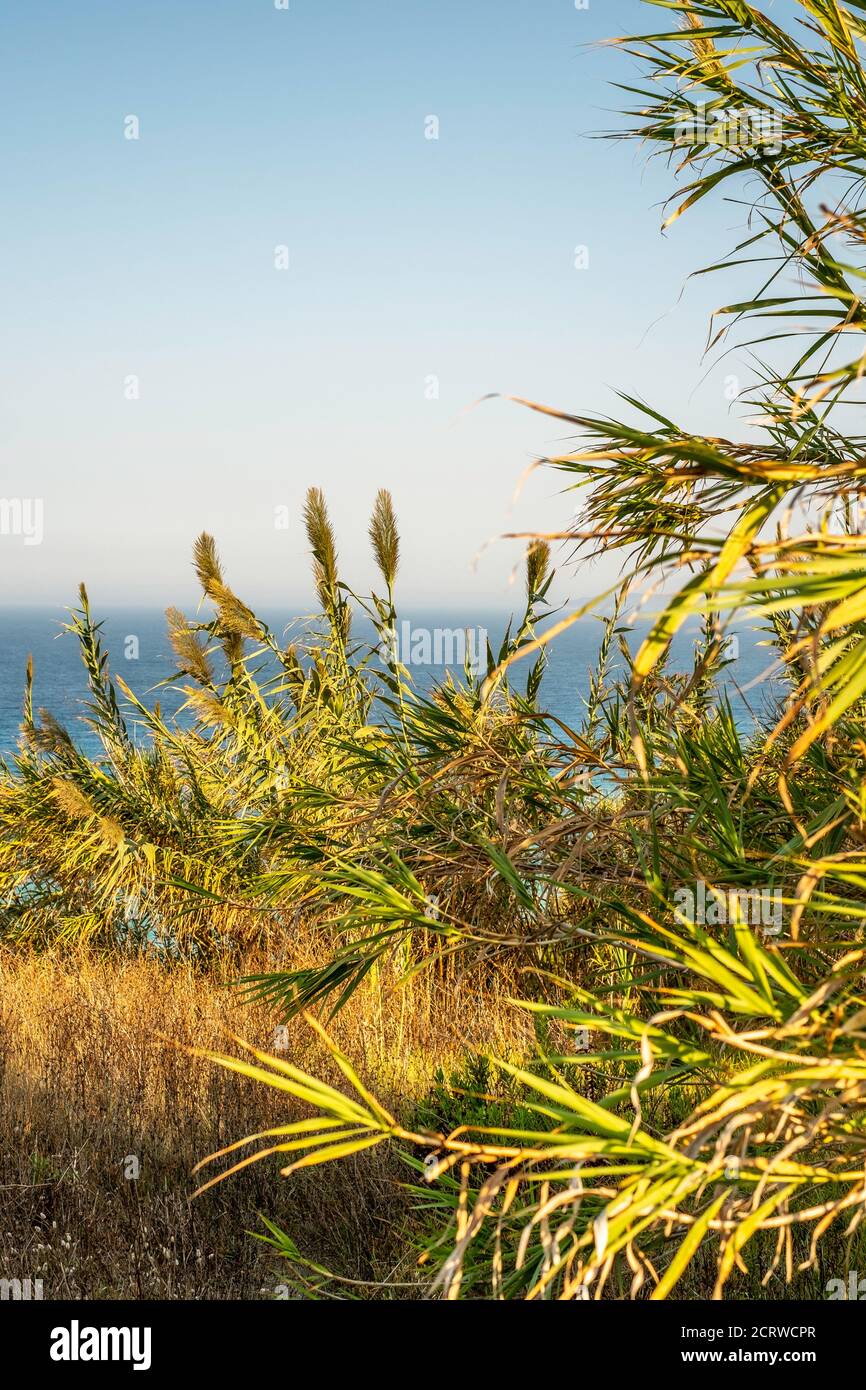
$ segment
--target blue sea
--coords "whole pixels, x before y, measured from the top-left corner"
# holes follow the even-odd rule
[[[27,655],[32,654],[34,665],[34,705],[53,714],[88,753],[98,752],[98,743],[82,721],[89,692],[76,636],[62,630],[68,615],[61,608],[33,607],[0,609],[0,753],[13,752],[19,738]],[[176,670],[162,610],[152,608],[115,607],[93,616],[102,623],[102,639],[111,667],[148,705],[159,699],[164,715],[175,715],[183,703],[183,694],[170,682]],[[539,706],[573,727],[580,723],[603,628],[599,619],[587,618],[579,621],[548,645],[548,665],[541,687]],[[413,673],[421,689],[439,677],[453,652],[446,638],[437,650],[435,631],[485,630],[496,653],[508,616],[415,610],[403,616],[410,628],[398,628],[401,640],[409,636]],[[773,650],[761,644],[766,635],[740,625],[730,630],[734,635],[724,679],[739,724],[766,713],[778,689],[772,677],[759,680],[772,664]],[[303,626],[289,614],[262,610],[261,615],[281,641],[303,641]],[[673,668],[691,670],[697,627],[677,635],[672,651]],[[363,620],[355,623],[352,636],[361,642],[372,637],[372,628]],[[641,623],[628,634],[629,647],[635,650],[647,626]],[[513,668],[514,683],[523,683],[532,659]],[[130,710],[129,722],[135,733],[136,715]],[[404,644],[399,652],[404,661],[408,652]]]

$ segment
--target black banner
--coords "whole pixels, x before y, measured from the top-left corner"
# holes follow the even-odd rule
[[[6,1347],[14,1346],[26,1369],[57,1383],[132,1376],[134,1383],[148,1376],[219,1374],[223,1379],[243,1372],[251,1383],[289,1370],[289,1353],[333,1370],[336,1362],[347,1370],[354,1364],[353,1348],[363,1364],[380,1336],[399,1337],[404,1328],[428,1338],[433,1366],[441,1338],[458,1327],[467,1338],[484,1337],[483,1365],[509,1367],[514,1329],[523,1327],[535,1338],[548,1334],[550,1342],[532,1342],[532,1356],[558,1361],[573,1354],[576,1373],[585,1352],[586,1366],[607,1362],[612,1375],[634,1370],[659,1375],[679,1368],[699,1375],[711,1368],[738,1374],[741,1368],[759,1368],[771,1375],[801,1368],[835,1373],[851,1363],[851,1336],[862,1324],[862,1310],[847,1296],[822,1302],[575,1302],[537,1306],[465,1301],[448,1308],[432,1301],[367,1302],[268,1300],[260,1302],[181,1303],[8,1301],[0,1303],[0,1322]]]

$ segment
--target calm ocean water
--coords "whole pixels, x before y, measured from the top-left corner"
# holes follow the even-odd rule
[[[18,740],[28,652],[34,657],[34,703],[60,719],[83,748],[92,753],[99,747],[81,720],[88,694],[76,637],[61,630],[66,616],[61,608],[0,608],[0,753],[13,750]],[[184,697],[172,688],[159,686],[175,672],[163,611],[150,608],[114,608],[95,615],[103,621],[102,635],[112,668],[148,704],[159,698],[165,715],[178,711]],[[600,621],[588,618],[575,624],[548,647],[549,665],[542,684],[540,705],[573,726],[580,719],[602,630]],[[758,644],[763,635],[739,626],[731,653],[737,656],[726,672],[726,683],[739,722],[749,722],[751,710],[759,714],[772,697],[773,683],[767,680],[743,695],[739,693],[771,665],[771,650]],[[424,633],[438,629],[485,628],[496,651],[507,621],[501,614],[474,615],[415,611],[407,614],[416,654],[440,659],[438,664],[412,666],[421,687],[442,673],[442,660],[448,657],[447,636],[440,652],[424,650]],[[673,665],[684,670],[691,668],[695,629],[677,636],[673,650]],[[261,615],[281,638],[290,632],[291,640],[298,640],[302,629],[285,614],[263,611]],[[358,621],[352,635],[363,640],[371,632]],[[642,635],[638,626],[628,640],[633,650]],[[517,682],[526,679],[517,666]]]

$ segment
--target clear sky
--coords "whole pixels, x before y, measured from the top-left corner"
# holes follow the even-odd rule
[[[563,526],[574,507],[554,473],[535,474],[512,509],[514,485],[531,457],[557,448],[567,429],[500,400],[465,409],[487,391],[511,392],[588,413],[615,411],[615,387],[641,395],[701,430],[734,430],[723,388],[730,362],[706,372],[701,360],[709,310],[725,298],[720,282],[695,281],[680,299],[686,276],[732,241],[736,218],[697,210],[662,238],[660,205],[672,176],[637,147],[589,138],[616,122],[613,80],[634,81],[634,64],[597,42],[625,30],[659,28],[659,11],[628,0],[490,0],[291,0],[287,11],[268,0],[7,0],[0,12],[0,137],[5,203],[0,235],[3,311],[1,432],[3,496],[44,499],[43,544],[0,536],[0,602],[69,602],[83,577],[96,603],[191,601],[191,540],[204,527],[217,536],[232,585],[251,602],[312,605],[300,511],[307,486],[324,487],[337,529],[345,578],[363,590],[371,581],[365,522],[377,487],[393,490],[403,537],[402,595],[409,604],[510,605],[514,543],[482,547],[504,529]],[[605,571],[571,575],[571,594],[593,592]],[[587,246],[589,267],[575,269],[575,247]],[[275,247],[288,247],[288,270],[275,266]],[[289,529],[274,525],[277,507],[289,508]]]

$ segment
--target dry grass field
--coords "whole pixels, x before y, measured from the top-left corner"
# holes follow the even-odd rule
[[[232,1049],[231,1032],[270,1050],[275,1040],[273,1012],[243,1003],[215,974],[141,958],[119,959],[80,953],[20,954],[0,954],[0,1266],[7,1278],[41,1278],[45,1298],[256,1299],[275,1295],[282,1278],[279,1256],[246,1233],[263,1230],[259,1211],[283,1226],[307,1254],[354,1280],[415,1283],[415,1258],[401,1240],[412,1214],[403,1188],[408,1172],[399,1158],[380,1151],[280,1181],[276,1156],[190,1201],[197,1182],[190,1172],[200,1158],[237,1137],[290,1119],[291,1099],[193,1057],[184,1047]],[[514,1046],[514,1013],[468,982],[447,992],[461,1031],[421,983],[400,992],[372,982],[356,994],[335,1022],[334,1033],[398,1111],[422,1098],[437,1065],[449,1066],[470,1042]],[[286,1057],[326,1074],[330,1063],[301,1019],[288,1027]]]

